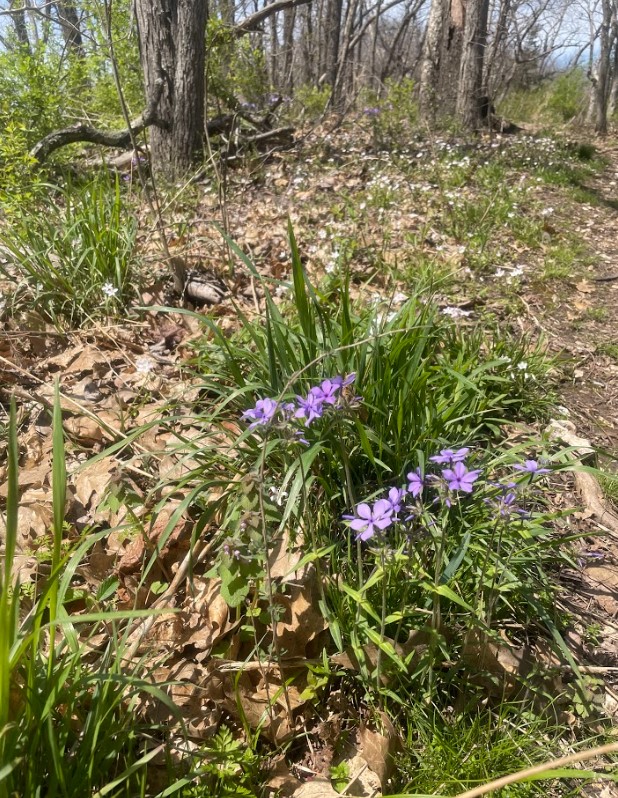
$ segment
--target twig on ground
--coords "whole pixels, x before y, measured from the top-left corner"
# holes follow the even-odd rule
[[[543,764],[531,767],[456,795],[455,798],[477,798],[505,787],[512,784],[520,782],[539,774],[583,761],[618,752],[618,742],[615,742],[552,760]]]

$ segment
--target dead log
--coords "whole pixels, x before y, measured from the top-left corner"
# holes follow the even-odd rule
[[[147,109],[131,123],[130,127],[119,131],[103,131],[87,124],[77,124],[49,134],[34,145],[29,155],[41,164],[54,151],[69,144],[80,142],[99,144],[103,146],[119,148],[130,148],[135,137],[152,124],[161,124],[157,116],[156,109],[160,99],[164,84],[162,78],[156,81],[154,92],[148,103]]]
[[[34,146],[30,152],[31,157],[40,163],[46,160],[54,151],[72,143],[80,142],[97,144],[102,146],[127,149],[132,148],[135,137],[149,126],[160,123],[153,108],[147,111],[131,123],[131,128],[115,131],[103,131],[87,124],[79,124],[48,134]],[[248,121],[255,126],[270,124],[270,119],[258,121],[241,112],[217,116],[206,124],[206,132],[208,136],[231,135],[238,121],[239,117]],[[262,131],[244,138],[242,143],[256,144],[282,136],[290,144],[294,127],[284,127],[278,129]]]

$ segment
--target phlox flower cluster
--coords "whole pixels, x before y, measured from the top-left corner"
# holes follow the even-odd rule
[[[419,467],[407,473],[407,484],[403,487],[392,487],[387,490],[387,496],[379,498],[372,503],[364,502],[358,504],[354,513],[342,516],[349,527],[355,532],[358,540],[367,541],[398,524],[404,524],[421,515],[424,510],[438,505],[450,509],[453,504],[470,495],[479,487],[480,469],[470,468],[466,461],[471,453],[468,447],[456,449],[444,449],[429,458],[433,471],[423,474]],[[526,460],[513,466],[516,475],[528,477],[518,482],[510,480],[503,482],[486,482],[485,486],[489,489],[489,498],[483,498],[498,521],[508,521],[514,513],[520,518],[526,514],[519,505],[519,489],[526,486],[538,476],[548,473],[549,469],[541,467],[536,460]]]
[[[322,418],[329,410],[341,408],[345,402],[342,389],[354,383],[355,374],[351,374],[344,377],[339,375],[325,379],[318,385],[311,388],[305,396],[296,395],[294,402],[280,402],[271,398],[259,399],[253,408],[246,410],[241,417],[243,421],[249,421],[249,429],[253,430],[261,426],[267,426],[277,422],[286,425],[298,424],[304,427],[309,427],[315,421]]]

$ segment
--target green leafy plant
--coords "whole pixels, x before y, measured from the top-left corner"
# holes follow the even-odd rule
[[[243,331],[228,340],[211,321],[208,338],[196,346],[196,367],[204,374],[202,390],[211,407],[202,420],[208,431],[185,451],[200,467],[187,477],[199,485],[201,499],[219,519],[220,545],[215,572],[224,580],[227,603],[238,608],[255,596],[272,604],[272,584],[268,578],[267,557],[284,532],[293,540],[302,533],[308,558],[338,577],[322,598],[336,645],[362,651],[365,644],[376,646],[410,686],[409,665],[393,648],[412,631],[427,628],[426,620],[443,601],[453,611],[445,625],[464,630],[471,619],[484,631],[496,620],[521,586],[522,594],[550,593],[543,576],[540,554],[546,544],[549,559],[557,556],[542,520],[527,526],[513,524],[508,536],[498,533],[483,500],[475,503],[469,516],[425,517],[420,530],[389,541],[389,551],[363,552],[341,525],[341,512],[354,506],[369,492],[382,492],[435,453],[440,441],[474,442],[479,446],[498,437],[500,421],[542,407],[528,371],[543,373],[542,361],[522,345],[457,328],[428,303],[413,298],[394,316],[352,304],[346,280],[326,301],[306,279],[291,229],[294,306],[283,314],[266,290],[267,317],[263,323],[250,321],[239,311]],[[328,390],[338,412],[319,413],[306,424],[309,398],[317,391]],[[432,648],[415,675],[430,673],[436,657],[448,650],[436,617]],[[247,427],[225,447],[220,442],[222,430],[243,413]],[[483,584],[502,568],[509,579],[487,597]],[[369,666],[361,674],[367,685],[380,684],[380,672]],[[494,539],[498,560],[487,561],[486,539]],[[251,262],[230,242],[236,253],[259,279]],[[521,604],[522,611],[535,614],[539,607]],[[423,544],[409,546],[418,533]],[[220,441],[215,447],[208,442],[211,435]],[[402,609],[402,582],[407,598]]]
[[[400,80],[388,80],[384,87],[384,91],[377,95],[369,93],[364,102],[363,116],[370,122],[375,149],[389,149],[393,147],[407,147],[415,134],[418,121],[418,106],[416,98],[415,85],[412,79],[404,78]]]

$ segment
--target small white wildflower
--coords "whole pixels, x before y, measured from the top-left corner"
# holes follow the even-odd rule
[[[548,208],[544,208],[541,212],[541,216],[546,217],[551,215],[555,212],[554,211],[553,207],[546,207]]]
[[[147,374],[151,372],[154,368],[154,361],[147,357],[141,357],[136,359],[135,364],[136,372],[142,374]]]
[[[285,498],[289,495],[287,491],[278,488],[272,485],[268,490],[269,495],[270,499],[280,506],[284,503]]]
[[[526,361],[521,361],[517,364],[516,368],[523,372],[527,371],[528,367],[528,365]]]
[[[333,274],[336,270],[336,264],[332,261],[325,266],[325,272],[328,274]]]
[[[511,270],[511,277],[518,277],[524,274],[524,270],[522,266],[517,266]]]
[[[464,310],[458,307],[448,306],[441,310],[442,315],[446,315],[452,318],[456,318],[467,317],[471,315],[472,311]]]
[[[102,287],[102,291],[104,295],[111,298],[118,294],[118,290],[111,282],[106,282]]]
[[[508,273],[502,268],[500,267],[496,269],[495,273],[495,277],[499,278],[503,277]]]

